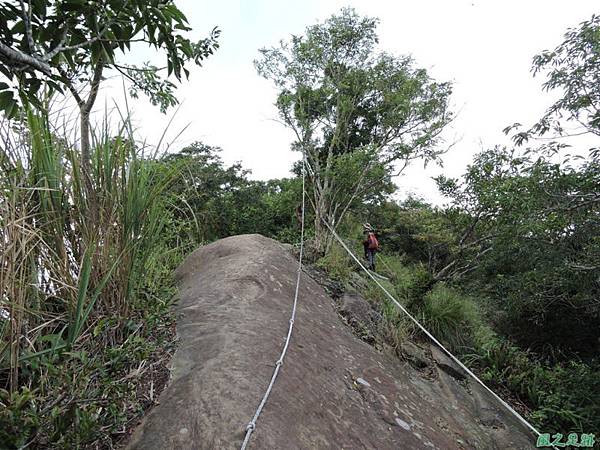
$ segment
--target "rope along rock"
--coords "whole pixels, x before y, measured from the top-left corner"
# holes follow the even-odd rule
[[[364,266],[361,262],[353,253],[328,222],[322,219],[323,222],[335,238],[355,261],[367,274],[384,292],[401,311],[406,315],[441,349],[457,364],[469,375],[487,391],[510,412],[523,424],[537,436],[540,436],[540,432],[534,427],[507,403],[485,384],[468,368],[456,357],[448,350],[422,325],[396,300]]]
[[[297,272],[297,276],[294,299],[289,325],[288,331],[285,343],[279,358],[276,363],[274,371],[267,389],[252,419],[246,427],[246,432],[244,440],[240,450],[245,450],[249,442],[251,436],[256,427],[257,421],[267,401],[284,360],[291,338],[292,334],[297,305],[302,265],[304,245],[304,230],[305,208],[305,177],[306,159],[304,151],[303,154],[302,181],[301,232],[299,262]]]

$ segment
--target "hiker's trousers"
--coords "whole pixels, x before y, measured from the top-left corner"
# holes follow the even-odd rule
[[[368,268],[371,270],[375,271],[375,256],[376,250],[372,249],[367,249],[366,253],[368,264]]]

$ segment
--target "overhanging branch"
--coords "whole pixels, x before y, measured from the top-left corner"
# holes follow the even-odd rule
[[[14,49],[0,42],[0,57],[9,65],[19,69],[24,66],[37,70],[48,76],[52,76],[52,71],[50,65],[34,56],[29,55],[20,51]]]

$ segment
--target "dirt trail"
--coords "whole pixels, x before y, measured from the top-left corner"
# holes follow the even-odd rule
[[[479,386],[444,368],[443,354],[436,354],[441,366],[434,365],[435,377],[425,376],[410,364],[382,354],[354,336],[335,310],[331,300],[317,283],[306,274],[301,281],[298,309],[291,346],[268,403],[259,419],[249,449],[533,449],[534,438],[506,413]],[[160,402],[137,429],[128,448],[148,450],[183,449],[235,449],[240,447],[245,428],[265,390],[285,337],[294,292],[297,261],[277,242],[258,235],[244,235],[224,239],[201,248],[190,255],[177,271],[180,287],[178,331],[180,345],[173,359],[172,381],[160,396]]]

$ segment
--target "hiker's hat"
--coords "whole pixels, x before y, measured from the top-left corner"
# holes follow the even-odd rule
[[[373,227],[368,223],[364,223],[363,226],[365,232],[368,232],[373,231]]]

